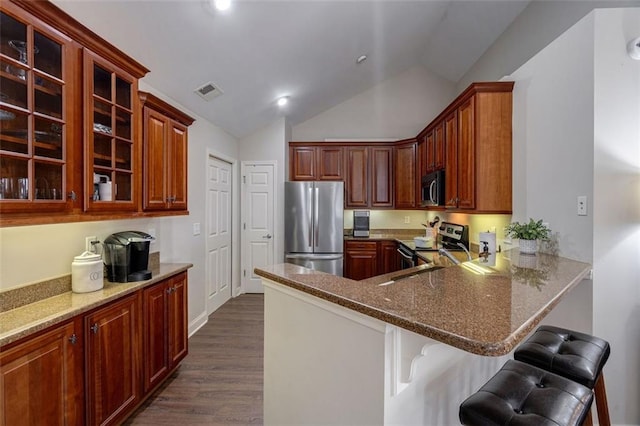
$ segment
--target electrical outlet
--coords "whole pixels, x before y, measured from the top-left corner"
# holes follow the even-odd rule
[[[92,252],[94,252],[92,241],[98,241],[97,237],[95,236],[87,236],[89,237],[85,237],[85,251]]]
[[[496,233],[496,228],[495,226],[491,226],[489,230],[489,232],[494,233]]]
[[[582,216],[587,216],[587,196],[578,196],[577,199],[577,215]]]
[[[404,222],[405,224],[409,224],[410,222],[410,216],[405,216],[404,218]]]

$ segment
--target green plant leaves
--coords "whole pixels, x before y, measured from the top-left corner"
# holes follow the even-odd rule
[[[547,226],[543,224],[543,219],[536,221],[534,219],[530,218],[529,222],[522,224],[518,222],[514,222],[508,225],[505,229],[505,233],[513,238],[528,240],[547,240],[551,231]]]

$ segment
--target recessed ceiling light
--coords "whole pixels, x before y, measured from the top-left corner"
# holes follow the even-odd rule
[[[360,56],[356,59],[356,63],[359,64],[360,64],[366,60],[367,58],[367,56],[366,55],[362,55]]]
[[[288,98],[287,96],[283,96],[277,100],[277,104],[280,108],[281,107],[285,106],[288,102]]]
[[[224,11],[229,9],[231,5],[231,0],[213,0],[213,4],[216,9],[220,11]]]

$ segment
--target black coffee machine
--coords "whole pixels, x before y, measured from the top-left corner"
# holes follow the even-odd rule
[[[151,278],[152,274],[148,267],[149,252],[150,242],[155,239],[151,235],[138,231],[125,231],[112,234],[104,240],[104,250],[103,259],[106,266],[107,274],[107,279],[112,282],[131,282],[147,280]]]

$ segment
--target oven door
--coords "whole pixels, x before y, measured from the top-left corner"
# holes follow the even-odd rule
[[[407,269],[412,268],[416,266],[416,257],[414,252],[410,249],[402,244],[399,244],[397,251],[400,255],[401,269]]]

